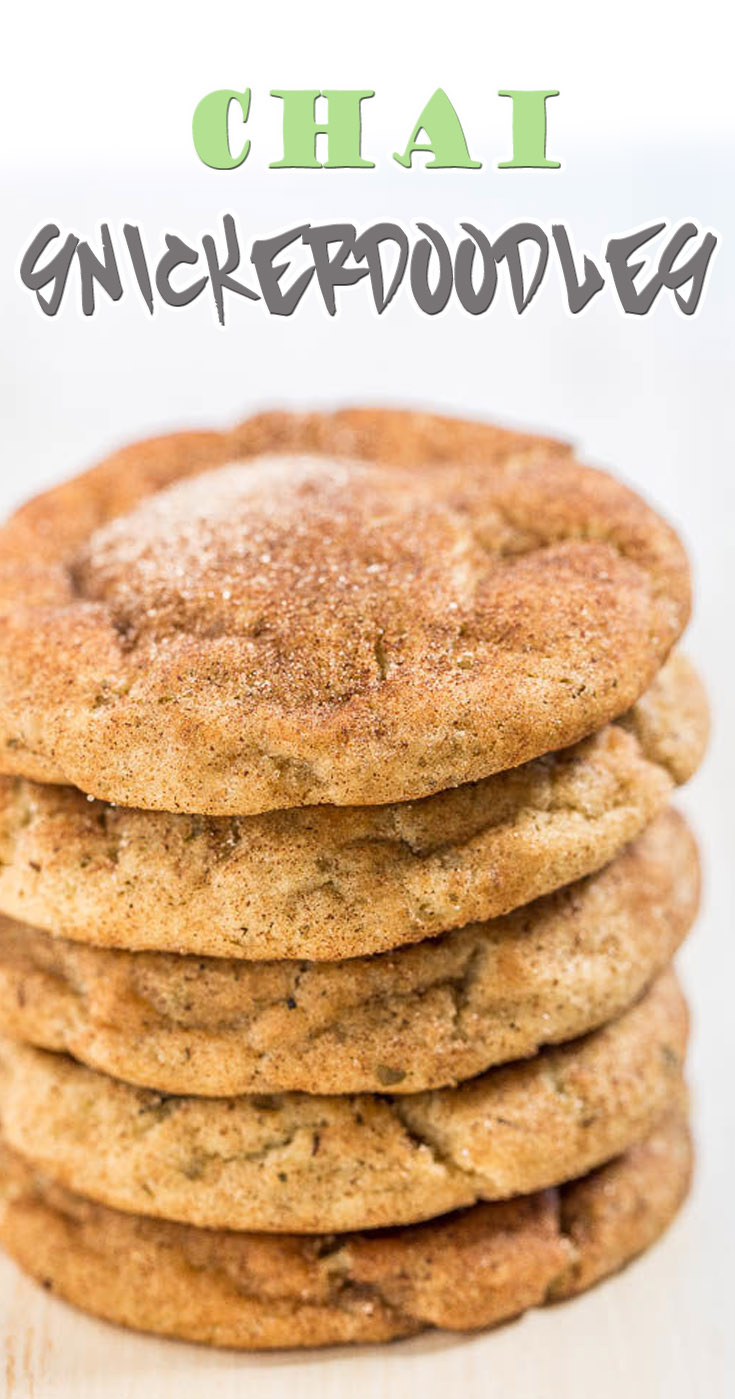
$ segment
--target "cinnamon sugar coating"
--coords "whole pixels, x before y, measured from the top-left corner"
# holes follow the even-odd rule
[[[30,502],[0,531],[0,764],[9,773],[74,785],[98,797],[137,807],[215,814],[243,814],[318,803],[371,804],[417,798],[509,768],[577,741],[628,709],[649,685],[688,620],[689,584],[685,554],[673,531],[635,494],[605,474],[580,465],[566,445],[477,423],[367,408],[332,414],[264,414],[227,433],[181,434],[134,445],[76,480]]]

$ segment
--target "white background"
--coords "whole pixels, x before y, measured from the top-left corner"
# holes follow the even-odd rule
[[[133,3],[114,9],[83,3],[16,8],[6,21],[0,105],[3,205],[0,233],[2,451],[0,505],[4,508],[134,436],[184,424],[223,424],[264,405],[396,402],[497,418],[573,436],[589,460],[613,466],[662,507],[688,540],[695,567],[698,609],[686,644],[707,677],[716,722],[710,758],[683,801],[701,835],[708,890],[698,929],[682,961],[696,1016],[692,1062],[700,1162],[694,1199],[667,1239],[644,1260],[588,1296],[477,1339],[433,1337],[385,1349],[310,1357],[241,1357],[125,1335],[66,1310],[0,1263],[1,1326],[7,1399],[110,1399],[252,1393],[263,1399],[444,1393],[523,1399],[667,1395],[667,1399],[720,1399],[735,1364],[731,1316],[733,1229],[733,904],[731,795],[735,787],[732,733],[733,415],[735,295],[731,49],[718,6],[541,4],[495,9],[468,4],[279,5]],[[244,301],[233,302],[223,331],[205,294],[187,310],[158,309],[151,320],[129,283],[123,300],[83,320],[70,297],[54,320],[45,319],[16,277],[20,255],[39,223],[53,221],[94,241],[100,223],[138,222],[152,250],[169,230],[189,239],[217,227],[223,210],[235,213],[245,241],[302,222],[429,219],[454,237],[459,218],[497,229],[520,218],[566,222],[578,247],[598,256],[609,236],[650,221],[692,217],[721,236],[699,314],[690,320],[662,302],[645,318],[624,318],[607,291],[576,319],[566,314],[555,268],[522,319],[500,294],[488,315],[473,319],[454,307],[428,320],[403,295],[378,319],[362,286],[343,294],[337,318],[329,320],[314,294],[286,321]],[[267,92],[285,87],[374,87],[377,96],[364,106],[364,154],[377,163],[374,171],[269,171],[280,153],[280,105]],[[200,96],[215,87],[252,87],[251,156],[229,174],[204,169],[190,146],[191,113]],[[389,157],[404,147],[420,109],[438,84],[446,88],[460,115],[472,155],[484,163],[476,172],[403,171]],[[564,162],[559,172],[497,171],[510,146],[510,104],[494,94],[513,86],[561,89],[549,106],[549,155]]]

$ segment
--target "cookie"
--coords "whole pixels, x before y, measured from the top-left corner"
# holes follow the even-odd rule
[[[334,415],[263,415],[225,434],[183,434],[134,445],[85,475],[30,502],[0,532],[0,759],[4,772],[65,784],[121,805],[210,814],[239,814],[316,804],[365,805],[414,799],[498,772],[578,741],[628,709],[648,688],[688,619],[690,602],[687,560],[675,533],[635,493],[605,474],[580,464],[565,445],[480,424],[389,410],[357,410]]]
[[[336,963],[282,962],[260,963],[102,950],[68,942],[0,917],[0,1032],[49,1050],[63,1051],[118,1078],[169,1093],[213,1096],[260,1092],[299,1091],[322,1094],[391,1090],[402,1094],[447,1085],[480,1074],[491,1065],[529,1056],[542,1045],[573,1039],[622,1013],[669,962],[694,919],[700,886],[696,846],[681,816],[668,810],[604,870],[506,916],[388,954]]]
[[[97,1316],[135,1328],[219,1346],[260,1349],[381,1341],[412,1335],[432,1326],[460,1332],[494,1325],[533,1307],[582,1292],[651,1245],[671,1221],[687,1193],[691,1173],[692,1143],[682,1118],[671,1117],[646,1140],[592,1174],[554,1190],[501,1203],[479,1205],[427,1224],[372,1234],[291,1237],[209,1231],[112,1211],[57,1187],[10,1151],[0,1155],[0,1240],[15,1259],[47,1289]]]
[[[486,1199],[499,1199],[540,1189],[584,1173],[642,1139],[683,1098],[682,1071],[687,1035],[687,1010],[673,973],[667,971],[635,1006],[613,1023],[563,1047],[541,1051],[535,1058],[495,1069],[459,1087],[406,1096],[254,1095],[215,1099],[168,1097],[109,1078],[64,1057],[0,1039],[0,1118],[6,1143],[62,1184],[109,1206],[207,1227],[286,1232],[317,1232],[410,1223]]]
[[[97,945],[225,957],[338,959],[376,953],[503,913],[601,867],[637,835],[667,801],[674,784],[686,781],[701,760],[707,734],[707,708],[700,682],[687,661],[675,653],[636,706],[617,721],[576,745],[501,774],[412,803],[372,808],[312,807],[240,818],[208,818],[135,811],[86,800],[77,790],[0,778],[0,911],[34,926]]]

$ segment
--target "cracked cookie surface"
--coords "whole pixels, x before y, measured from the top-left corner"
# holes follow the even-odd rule
[[[89,801],[74,789],[0,777],[0,911],[55,934],[96,945],[233,958],[333,960],[380,952],[504,913],[600,868],[633,839],[666,803],[674,784],[685,782],[700,763],[707,736],[707,707],[699,680],[686,659],[674,653],[634,708],[587,740],[504,773],[412,803],[363,808],[311,807],[240,818],[202,817],[137,811]]]
[[[541,1045],[573,1039],[621,1013],[668,964],[695,917],[700,874],[696,848],[682,816],[668,810],[604,870],[487,924],[471,926],[393,953],[334,963],[238,961],[112,951],[80,946],[0,917],[0,1032],[49,1050],[64,1051],[114,1077],[169,1093],[213,1096],[291,1090],[319,1093],[370,1092],[412,1093],[474,1077],[491,1065],[531,1055]]]
[[[331,1096],[288,1094],[209,1099],[165,1096],[110,1079],[66,1057],[0,1040],[0,1117],[5,1141],[60,1183],[113,1207],[210,1227],[308,1232],[412,1223],[485,1199],[499,1199],[538,1189],[578,1176],[640,1140],[682,1099],[688,1012],[674,975],[667,970],[639,1002],[617,1020],[579,1040],[489,1072],[458,1087],[400,1097],[374,1094]]]
[[[686,556],[674,532],[634,493],[605,474],[580,465],[565,444],[469,422],[389,410],[355,410],[334,414],[264,414],[227,433],[182,434],[133,445],[85,475],[27,504],[0,532],[0,763],[8,773],[74,785],[102,799],[139,807],[213,814],[247,813],[320,803],[367,804],[416,798],[486,776],[580,740],[629,708],[650,684],[687,621],[690,602]]]
[[[682,1118],[673,1115],[644,1141],[594,1173],[560,1188],[502,1203],[486,1204],[422,1225],[372,1234],[288,1237],[208,1231],[122,1213],[94,1204],[55,1185],[10,1151],[0,1153],[0,1238],[12,1256],[50,1291],[92,1313],[127,1326],[214,1345],[259,1349],[377,1341],[412,1335],[428,1327],[467,1331],[497,1324],[535,1306],[580,1293],[651,1245],[668,1225],[688,1192],[692,1160],[691,1139]]]

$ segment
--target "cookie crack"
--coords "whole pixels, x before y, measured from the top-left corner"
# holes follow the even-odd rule
[[[439,1167],[451,1178],[463,1180],[471,1184],[475,1190],[477,1198],[481,1198],[481,1191],[488,1181],[470,1168],[463,1166],[424,1121],[418,1116],[420,1109],[412,1106],[408,1098],[388,1098],[388,1102],[393,1116],[398,1122],[407,1138],[419,1149],[423,1149],[429,1153],[435,1165]]]

